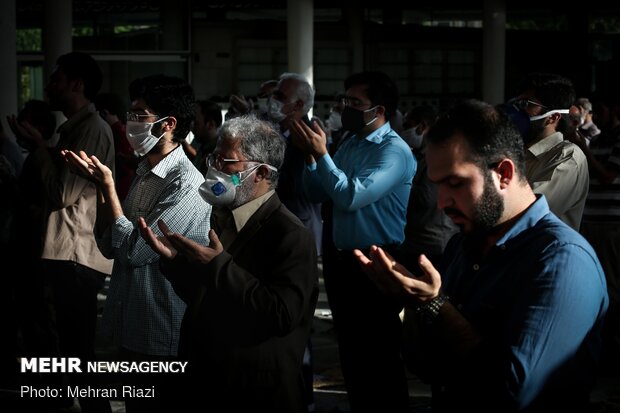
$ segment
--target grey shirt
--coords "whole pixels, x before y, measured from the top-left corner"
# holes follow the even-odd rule
[[[589,176],[587,159],[584,153],[578,146],[571,142],[563,139],[563,135],[559,132],[555,132],[528,148],[526,152],[526,176],[535,193],[544,194],[551,210],[564,222],[574,229],[579,230],[589,186]]]

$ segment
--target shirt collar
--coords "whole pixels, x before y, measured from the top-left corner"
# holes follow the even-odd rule
[[[496,246],[501,246],[527,229],[532,227],[545,216],[549,214],[550,210],[548,204],[544,195],[540,194],[536,194],[537,199],[536,200],[507,232],[496,242]]]
[[[268,201],[271,196],[275,193],[275,190],[271,190],[261,196],[242,205],[231,211],[234,219],[237,232],[240,232],[241,230],[251,217],[264,203]]]
[[[389,121],[383,125],[364,138],[366,140],[370,142],[377,143],[377,144],[383,142],[384,138],[388,134],[392,131]],[[352,136],[355,137],[355,135]]]
[[[542,139],[533,145],[528,148],[528,151],[536,157],[548,151],[555,146],[560,143],[564,140],[563,136],[561,132],[556,132]]]
[[[137,175],[141,176],[145,174],[150,171],[151,172],[162,179],[166,177],[169,172],[185,155],[183,150],[182,145],[180,145],[172,151],[159,162],[151,169],[150,165],[146,156],[141,160],[136,171]]]

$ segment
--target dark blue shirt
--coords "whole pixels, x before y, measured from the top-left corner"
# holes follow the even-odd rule
[[[463,315],[483,337],[485,350],[478,355],[476,366],[471,373],[472,382],[460,386],[475,386],[482,382],[485,389],[478,397],[487,398],[492,395],[497,411],[510,411],[537,406],[557,406],[566,400],[587,400],[600,348],[600,335],[603,319],[608,306],[605,277],[595,252],[582,236],[562,222],[550,211],[544,196],[540,196],[508,232],[497,241],[492,250],[483,258],[465,250],[469,247],[463,235],[457,235],[451,241],[445,253],[446,266],[442,274],[444,291]],[[534,407],[533,411],[543,411]]]

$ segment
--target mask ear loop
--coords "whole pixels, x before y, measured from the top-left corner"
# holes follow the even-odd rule
[[[366,123],[365,122],[365,126],[367,126],[371,124],[375,121],[376,121],[378,117],[376,115],[376,111],[375,113],[375,117],[370,121]],[[375,105],[375,106],[364,111],[364,113],[368,112],[369,111],[374,110],[380,105]]]
[[[235,185],[239,185],[253,173],[261,166],[265,166],[269,169],[275,172],[277,172],[277,168],[276,168],[271,165],[263,163],[258,163],[258,164],[243,171],[241,171],[232,175],[232,180]],[[245,174],[243,173],[248,173],[246,177],[241,178],[241,174]]]
[[[542,119],[556,113],[564,114],[568,114],[569,113],[569,109],[555,109],[557,110],[552,110],[545,113],[541,115],[534,116],[529,118],[531,120],[529,121],[534,121]]]

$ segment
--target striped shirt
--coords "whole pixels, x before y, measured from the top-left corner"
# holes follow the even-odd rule
[[[104,313],[103,332],[113,336],[116,344],[135,352],[160,356],[176,356],[181,322],[186,305],[174,292],[170,284],[159,268],[159,257],[141,237],[137,225],[137,218],[143,217],[156,234],[160,234],[156,221],[163,219],[172,231],[181,234],[202,244],[208,244],[208,235],[211,206],[201,199],[198,190],[204,179],[179,146],[151,169],[147,159],[141,160],[128,195],[123,204],[124,216],[119,217],[98,242],[103,253],[115,259],[111,279],[110,290]]]
[[[590,181],[590,190],[588,195],[584,212],[584,222],[602,221],[605,222],[620,222],[620,127],[616,127],[608,132],[604,132],[591,140],[590,149],[594,157],[605,167],[614,171],[618,174],[611,183],[603,183],[593,174]]]

